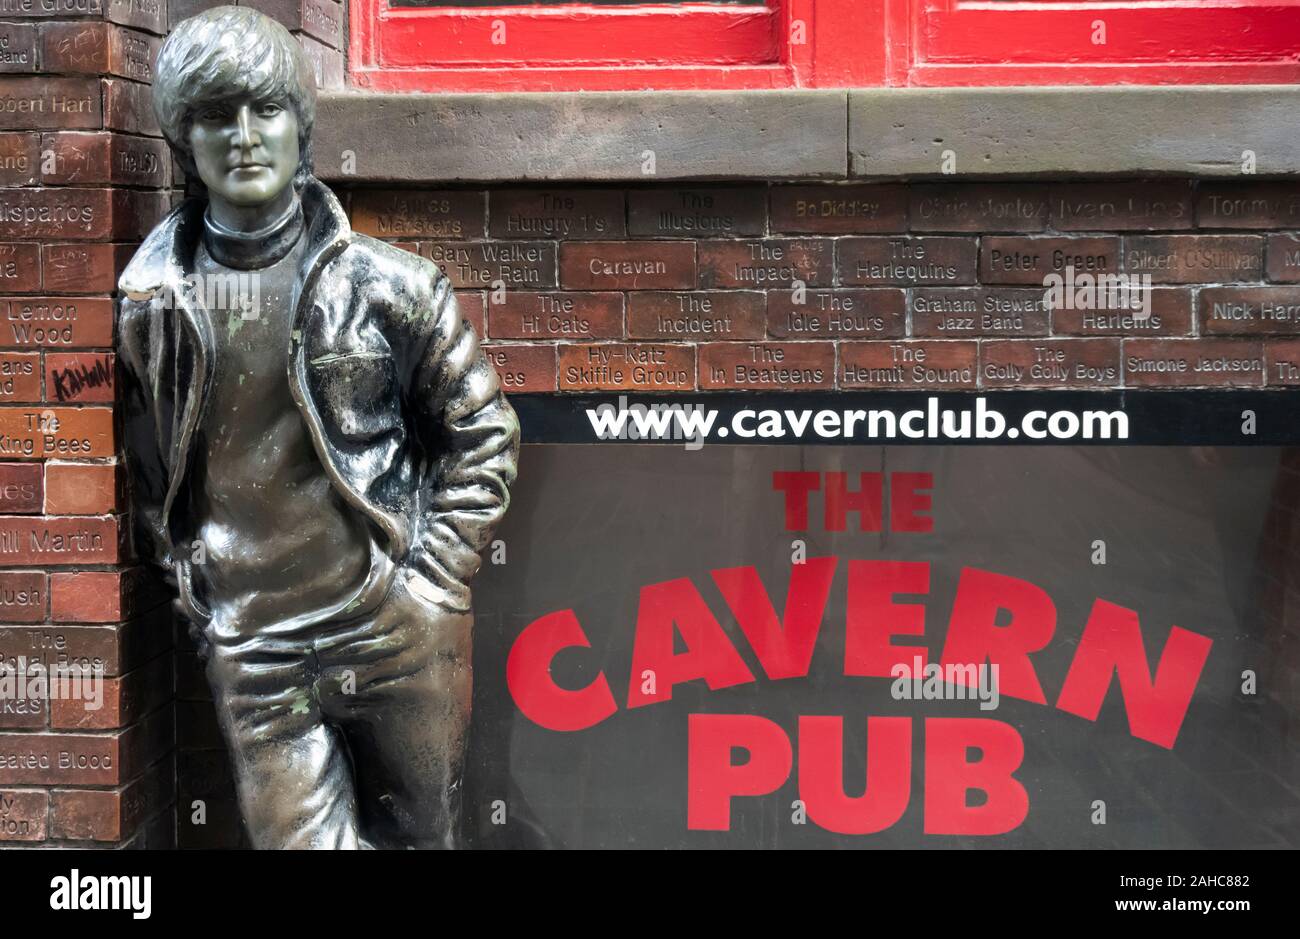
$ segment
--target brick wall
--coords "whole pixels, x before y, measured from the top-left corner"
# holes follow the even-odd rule
[[[764,185],[422,191],[358,190],[349,195],[355,229],[396,242],[440,264],[461,292],[463,308],[484,336],[508,389],[527,391],[779,389],[936,389],[1286,386],[1300,378],[1300,186],[1294,184],[1121,181],[1092,183]],[[1046,309],[1043,276],[1069,265],[1077,272],[1150,274],[1153,314],[1145,321],[1114,311]],[[806,284],[802,299],[791,287]]]
[[[173,743],[171,626],[166,598],[150,574],[134,563],[124,542],[125,506],[114,422],[113,299],[115,279],[141,237],[167,210],[170,162],[148,108],[148,84],[166,17],[157,0],[91,0],[83,5],[14,0],[0,7],[0,369],[0,661],[12,681],[36,664],[95,670],[104,677],[102,708],[17,684],[0,695],[0,842],[10,845],[56,844],[162,846],[173,844]],[[51,10],[81,10],[83,15],[66,17]]]

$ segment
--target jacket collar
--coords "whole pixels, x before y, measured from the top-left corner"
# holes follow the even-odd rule
[[[146,238],[119,278],[119,289],[128,298],[139,301],[149,300],[166,286],[174,290],[174,296],[180,296],[187,272],[193,269],[193,260],[202,229],[207,199],[191,197],[172,210]],[[307,251],[301,274],[308,275],[322,262],[344,247],[351,238],[351,229],[346,215],[336,196],[314,176],[309,176],[300,195],[305,219]]]

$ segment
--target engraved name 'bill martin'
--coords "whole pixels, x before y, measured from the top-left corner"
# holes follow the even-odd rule
[[[471,579],[508,503],[518,455],[519,425],[471,328],[460,316],[447,278],[430,262],[352,231],[337,198],[310,173],[315,86],[302,52],[283,26],[248,8],[218,7],[179,23],[159,53],[153,104],[169,145],[202,194],[182,203],[151,233],[121,276],[120,344],[125,432],[139,551],[159,566],[177,593],[176,607],[198,639],[236,779],[241,812],[252,844],[264,848],[455,847],[471,692]],[[215,279],[245,287],[227,293],[197,289]]]

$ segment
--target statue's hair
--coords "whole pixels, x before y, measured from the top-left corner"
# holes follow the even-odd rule
[[[153,107],[162,131],[192,183],[198,179],[188,138],[193,116],[200,106],[245,96],[281,101],[296,113],[299,135],[300,161],[294,184],[301,186],[311,171],[310,137],[315,115],[316,93],[314,74],[299,44],[280,23],[249,7],[222,6],[211,8],[181,22],[166,39],[159,54],[153,91]]]

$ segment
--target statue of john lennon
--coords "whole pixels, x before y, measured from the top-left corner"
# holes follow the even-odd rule
[[[241,811],[253,845],[262,848],[454,847],[471,697],[471,614],[469,581],[508,503],[518,452],[518,423],[471,328],[459,315],[447,278],[424,259],[353,232],[336,197],[311,174],[310,141],[316,97],[312,75],[296,42],[281,25],[250,8],[218,7],[186,20],[166,40],[158,61],[153,107],[180,164],[207,192],[180,205],[151,233],[121,276],[120,352],[126,445],[134,492],[139,550],[163,569],[200,645],[235,774]],[[203,289],[211,283],[240,285],[255,296]]]

